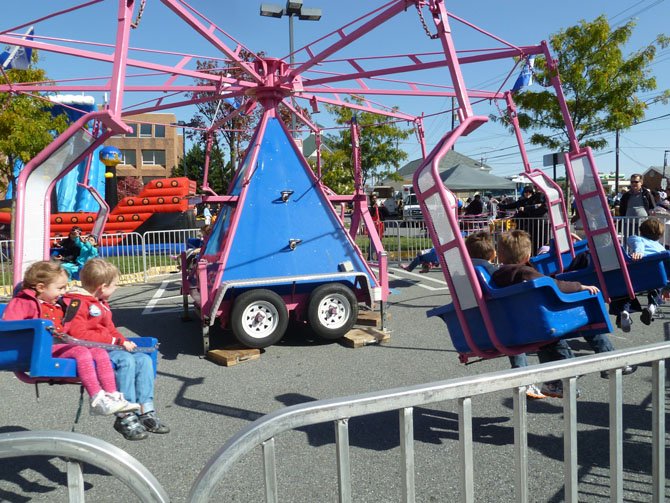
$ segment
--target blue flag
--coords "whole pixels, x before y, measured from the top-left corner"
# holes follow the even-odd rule
[[[535,56],[530,56],[526,61],[512,89],[512,92],[518,92],[523,88],[532,85],[533,81],[533,72],[534,62]]]
[[[21,46],[9,46],[8,49],[0,54],[0,63],[5,70],[15,69],[24,70],[29,68],[31,62],[32,48],[28,48]],[[25,40],[33,40],[34,31],[34,27],[31,26],[24,36],[22,38]]]

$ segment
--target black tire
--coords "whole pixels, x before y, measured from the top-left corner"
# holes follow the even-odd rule
[[[358,314],[358,303],[356,297],[350,288],[340,283],[332,283],[319,286],[311,293],[308,308],[308,320],[312,329],[317,336],[326,340],[337,340],[344,336],[355,324]]]
[[[286,331],[288,323],[288,312],[282,298],[275,292],[265,289],[253,289],[243,293],[235,300],[231,313],[230,323],[233,334],[241,344],[251,348],[264,348],[275,344],[282,338]]]

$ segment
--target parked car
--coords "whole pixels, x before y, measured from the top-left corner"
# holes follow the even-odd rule
[[[423,221],[423,216],[416,194],[409,194],[405,199],[403,203],[403,220],[410,221]]]

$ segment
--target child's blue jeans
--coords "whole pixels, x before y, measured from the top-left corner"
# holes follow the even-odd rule
[[[154,374],[152,361],[150,356],[145,353],[133,353],[123,350],[118,350],[109,352],[109,356],[113,364],[118,389],[130,403],[139,403],[142,407],[141,412],[144,413],[155,410],[153,402],[154,398]]]

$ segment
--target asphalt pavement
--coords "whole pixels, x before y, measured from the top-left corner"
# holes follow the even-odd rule
[[[291,327],[284,341],[263,351],[259,359],[224,368],[200,357],[201,340],[198,321],[181,322],[178,275],[165,276],[155,283],[121,287],[112,302],[116,324],[127,335],[153,335],[161,341],[156,392],[157,413],[173,429],[168,435],[153,435],[139,442],[127,442],[112,427],[113,420],[84,414],[74,430],[105,440],[121,448],[145,465],[156,476],[174,502],[185,502],[189,490],[204,465],[228,438],[252,421],[279,408],[311,400],[344,396],[506,369],[509,363],[503,358],[467,365],[460,364],[442,320],[426,318],[426,310],[451,302],[439,268],[425,275],[391,268],[390,342],[356,349],[337,343],[321,343],[300,327]],[[277,438],[279,500],[290,502],[337,502],[337,467],[332,424],[300,429]],[[417,502],[447,502],[460,500],[458,473],[458,420],[456,403],[442,403],[414,409]],[[473,399],[476,502],[514,501],[512,398],[508,393],[494,393]],[[357,502],[402,501],[397,412],[353,420],[350,424],[353,500]],[[578,400],[580,501],[608,502],[608,381],[589,374],[578,381],[584,395]],[[0,372],[0,432],[27,430],[71,430],[80,393],[77,386],[40,386],[40,400],[36,400],[34,387],[18,381],[12,374]],[[651,367],[642,367],[624,380],[624,481],[626,501],[651,501]],[[550,398],[529,403],[529,460],[531,501],[563,502],[562,426],[562,401]],[[0,502],[66,502],[64,461],[57,459],[30,457],[0,463]],[[259,450],[240,462],[221,484],[218,501],[264,501],[262,456]],[[135,501],[122,483],[92,467],[84,472],[87,502]],[[618,328],[611,338],[618,349],[668,340],[669,321],[657,320],[645,327],[636,314],[632,332],[624,335]],[[214,348],[233,341],[229,334],[219,333],[212,340]],[[587,346],[577,340],[572,343],[577,354],[591,354]]]

